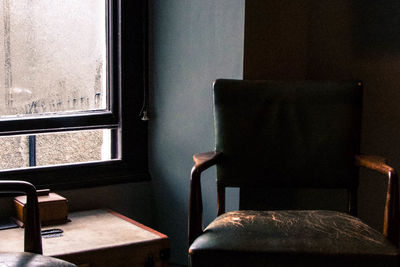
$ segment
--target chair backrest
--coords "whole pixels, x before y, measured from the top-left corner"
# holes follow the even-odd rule
[[[222,152],[223,156],[217,167],[217,182],[223,186],[259,186],[282,187],[339,188],[356,188],[358,184],[358,170],[354,164],[354,155],[359,153],[362,101],[362,83],[357,81],[305,81],[301,82],[289,81],[262,81],[228,80],[220,79],[214,83],[214,110],[216,145],[216,150]]]
[[[24,235],[24,251],[33,253],[42,254],[41,223],[40,225],[39,209],[37,196],[36,192],[36,188],[30,183],[23,181],[16,181],[4,180],[0,182],[0,195],[8,195],[14,193],[22,193],[27,195],[26,218],[25,228]]]

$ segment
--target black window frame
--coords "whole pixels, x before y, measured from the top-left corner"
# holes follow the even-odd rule
[[[53,116],[29,117],[6,119],[0,120],[0,135],[17,135],[107,128],[112,130],[112,153],[117,159],[107,161],[43,167],[32,167],[21,169],[0,171],[0,180],[24,180],[32,183],[39,188],[50,188],[54,190],[79,188],[106,185],[127,182],[135,182],[149,180],[147,156],[147,122],[140,119],[140,113],[146,108],[147,98],[148,75],[147,38],[148,6],[147,1],[115,0],[107,0],[108,11],[108,52],[108,88],[113,88],[109,91],[112,100],[109,111],[78,112]]]

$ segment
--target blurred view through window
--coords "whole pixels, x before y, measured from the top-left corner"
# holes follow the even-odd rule
[[[52,114],[75,114],[85,111],[108,110],[107,69],[107,9],[106,0],[0,0],[0,118],[19,118],[25,116],[40,116]],[[33,166],[39,166],[105,160],[110,159],[110,130],[92,130],[32,135],[5,136],[0,138],[0,169],[9,169]]]

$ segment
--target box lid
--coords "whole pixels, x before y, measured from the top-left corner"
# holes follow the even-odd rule
[[[66,198],[63,197],[55,193],[49,193],[49,195],[39,196],[38,197],[38,202],[40,203],[49,202],[66,201]],[[26,203],[26,195],[22,195],[22,196],[15,197],[15,201],[19,202],[23,205],[27,204]]]

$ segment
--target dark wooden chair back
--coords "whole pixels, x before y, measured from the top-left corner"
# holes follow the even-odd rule
[[[39,214],[38,201],[36,192],[36,188],[30,183],[23,181],[0,181],[0,195],[3,194],[22,193],[27,195],[26,218],[25,228],[24,251],[38,254],[42,254],[42,249],[41,228]]]

